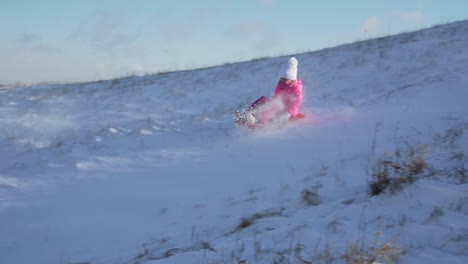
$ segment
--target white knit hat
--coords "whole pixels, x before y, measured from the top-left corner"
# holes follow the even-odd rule
[[[281,68],[279,72],[279,78],[285,78],[291,80],[296,80],[297,78],[297,70],[298,62],[296,58],[295,57],[291,57],[286,64],[284,64]]]

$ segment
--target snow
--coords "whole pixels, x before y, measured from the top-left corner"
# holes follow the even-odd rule
[[[203,69],[87,83],[42,85],[27,87],[1,87],[0,95],[0,263],[238,263],[299,263],[295,249],[302,248],[300,256],[310,260],[326,253],[341,256],[350,244],[360,240],[369,245],[377,232],[381,242],[391,240],[401,248],[401,263],[468,263],[468,190],[466,181],[455,175],[466,172],[466,156],[468,145],[468,88],[468,21],[463,21],[426,30],[345,45],[315,52],[294,55],[299,59],[299,77],[303,79],[305,94],[302,111],[308,117],[280,128],[249,131],[234,126],[233,113],[263,95],[270,96],[277,81],[277,72],[288,57],[270,58]],[[428,145],[430,151],[425,158],[433,170],[399,192],[370,196],[368,183],[373,165],[383,153],[404,152],[417,145]],[[315,192],[317,205],[308,205],[301,197],[305,189]],[[241,228],[241,220],[251,221]]]

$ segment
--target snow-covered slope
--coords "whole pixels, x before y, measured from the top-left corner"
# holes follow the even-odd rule
[[[232,112],[250,103],[262,94],[270,96],[277,81],[277,72],[287,57],[264,59],[204,69],[88,83],[51,85],[0,89],[0,263],[315,263],[344,262],[347,256],[363,253],[369,247],[380,248],[385,256],[400,256],[401,263],[468,263],[468,198],[466,160],[468,145],[468,20],[421,31],[346,45],[310,53],[296,55],[299,61],[299,75],[305,85],[305,96],[302,110],[308,118],[279,129],[250,132],[233,126]],[[371,197],[369,183],[378,169],[397,164],[420,165],[420,171],[410,170],[415,182]],[[378,160],[387,152],[386,163]]]

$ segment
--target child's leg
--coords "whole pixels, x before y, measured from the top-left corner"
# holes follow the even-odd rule
[[[271,100],[269,98],[265,96],[261,96],[251,104],[247,110],[243,113],[236,113],[236,121],[234,121],[238,124],[243,125],[249,124],[252,125],[264,122],[256,115],[262,112],[262,106],[263,106]]]
[[[256,110],[261,106],[265,104],[271,100],[269,98],[265,96],[262,96],[255,101],[254,101],[248,109],[248,111],[254,111]]]
[[[268,111],[269,106],[268,105],[271,101],[268,97],[264,96],[262,96],[259,98],[250,106],[248,111],[255,117],[256,121],[256,123],[264,124],[267,122],[268,118],[268,114],[269,110]]]

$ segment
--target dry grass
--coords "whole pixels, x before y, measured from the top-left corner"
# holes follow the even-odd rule
[[[314,206],[318,205],[322,203],[322,199],[319,194],[315,191],[310,189],[304,189],[301,193],[301,199],[306,205],[310,206]]]
[[[384,263],[389,264],[393,263],[397,263],[401,255],[401,251],[400,249],[393,240],[388,240],[382,243],[379,241],[380,233],[375,233],[374,239],[369,247],[365,248],[362,245],[361,241],[357,241],[349,246],[344,254],[343,253],[342,259],[348,264],[363,264]]]
[[[315,185],[309,188],[305,188],[301,193],[301,194],[300,198],[303,203],[308,206],[316,206],[322,203],[324,201],[318,193],[321,187],[322,189],[322,184],[320,183],[316,183]],[[325,176],[327,172],[326,172],[328,168],[326,167],[322,167],[322,169],[319,175],[321,176]]]
[[[254,214],[250,216],[241,218],[240,222],[235,229],[234,232],[237,232],[249,227],[254,224],[257,220],[265,218],[277,216],[281,216],[284,209],[283,208],[278,210],[270,209],[268,209]]]
[[[369,192],[372,196],[381,194],[389,189],[391,193],[395,193],[399,191],[406,185],[412,184],[420,178],[421,178],[424,172],[428,167],[425,157],[430,149],[428,145],[418,145],[415,147],[409,147],[403,154],[399,149],[392,155],[387,153],[377,160],[372,170],[372,179],[369,183],[370,190]]]

